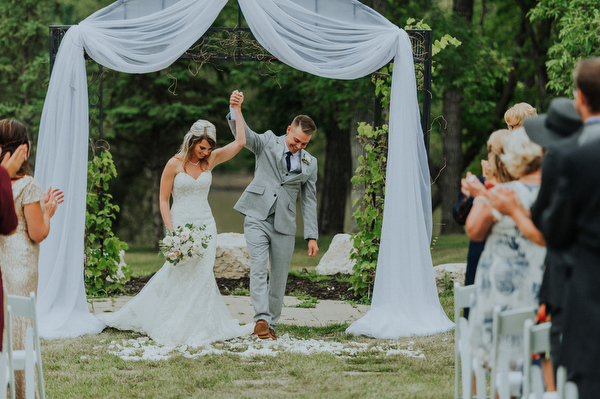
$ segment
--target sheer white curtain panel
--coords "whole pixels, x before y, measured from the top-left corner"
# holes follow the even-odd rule
[[[432,225],[430,179],[426,153],[420,121],[411,44],[407,34],[378,13],[357,1],[349,0],[238,0],[253,33],[261,45],[283,62],[297,69],[324,77],[336,79],[355,79],[375,71],[393,59],[394,64],[391,105],[385,204],[382,236],[371,310],[348,328],[348,332],[380,338],[397,338],[401,336],[425,335],[448,331],[454,324],[447,318],[439,302],[430,252],[430,245]]]
[[[87,80],[83,50],[98,63],[116,71],[132,73],[147,73],[163,69],[173,62],[205,33],[228,0],[120,0],[98,11],[79,24],[70,28],[63,38],[55,62],[42,114],[36,159],[36,179],[45,187],[51,186],[64,189],[66,199],[52,220],[50,236],[41,244],[39,265],[38,310],[41,337],[46,338],[71,337],[102,331],[104,325],[89,313],[83,281],[83,265],[88,143],[89,137]]]

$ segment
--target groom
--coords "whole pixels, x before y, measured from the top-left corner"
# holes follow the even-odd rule
[[[316,125],[310,117],[301,114],[292,121],[285,135],[277,136],[270,130],[258,135],[245,124],[246,145],[255,155],[256,161],[254,178],[233,208],[245,215],[244,231],[251,263],[250,280],[251,299],[255,310],[255,324],[254,332],[259,338],[276,340],[274,329],[280,317],[291,259],[294,250],[296,227],[296,203],[300,192],[304,227],[304,237],[308,242],[308,256],[315,256],[318,251],[317,203],[316,198],[317,160],[304,150],[316,130]],[[231,95],[230,104],[232,108],[241,107],[241,94],[236,91]],[[227,117],[233,134],[236,132],[234,114],[230,112]],[[269,263],[269,280],[267,283],[267,263]]]

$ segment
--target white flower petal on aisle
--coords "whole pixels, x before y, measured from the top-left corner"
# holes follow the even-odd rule
[[[279,337],[277,341],[263,340],[253,336],[231,340],[220,343],[215,343],[195,348],[184,345],[176,346],[160,345],[145,337],[111,342],[107,344],[94,346],[92,351],[95,355],[103,351],[129,361],[155,361],[166,360],[174,356],[182,356],[188,358],[195,358],[210,355],[231,354],[246,358],[258,356],[274,356],[286,352],[303,354],[308,355],[324,353],[329,353],[341,357],[348,357],[363,353],[379,353],[387,356],[400,355],[408,357],[425,358],[425,353],[413,348],[414,342],[389,342],[372,344],[372,343],[347,342],[343,343],[331,341],[311,339],[296,339],[286,334]]]
[[[295,68],[320,76],[336,79],[353,79],[367,75],[393,60],[394,64],[390,117],[390,130],[385,210],[378,268],[371,311],[347,330],[352,333],[387,338],[418,334],[423,335],[446,331],[453,326],[439,303],[429,248],[432,222],[429,172],[420,121],[411,44],[407,34],[375,11],[354,0],[238,0],[244,16],[257,40],[276,57]],[[40,125],[35,177],[44,186],[60,187],[67,195],[64,205],[54,218],[50,235],[41,245],[38,296],[38,309],[41,333],[44,338],[67,337],[99,332],[104,326],[88,313],[83,284],[83,252],[88,126],[88,102],[84,50],[97,62],[116,71],[135,73],[146,73],[162,69],[171,64],[208,29],[228,0],[119,0],[94,14],[67,32],[61,44],[52,74]]]

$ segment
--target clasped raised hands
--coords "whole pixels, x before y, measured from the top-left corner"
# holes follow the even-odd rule
[[[237,91],[239,90],[234,90],[231,95],[230,98],[230,106],[235,109],[241,109],[241,104],[243,103],[244,97],[243,92]]]

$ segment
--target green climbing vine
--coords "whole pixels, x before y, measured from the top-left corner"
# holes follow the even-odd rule
[[[111,203],[112,197],[107,191],[109,186],[107,182],[118,175],[109,150],[105,149],[88,162],[88,172],[86,218],[85,231],[85,283],[87,294],[93,296],[105,296],[111,291],[123,289],[123,284],[131,277],[131,268],[127,266],[119,267],[120,251],[128,249],[128,245],[113,234],[112,227],[113,221],[120,210],[118,206]]]
[[[382,224],[385,187],[385,172],[387,160],[387,139],[388,125],[373,129],[372,126],[363,122],[358,126],[358,136],[365,149],[365,155],[359,158],[359,165],[352,179],[353,185],[365,188],[363,199],[356,198],[352,205],[356,206],[360,199],[360,205],[353,215],[359,231],[352,236],[354,249],[350,258],[356,260],[351,281],[356,295],[370,300],[377,264]]]
[[[360,123],[358,129],[358,137],[364,148],[364,155],[359,158],[359,165],[352,179],[353,185],[358,188],[364,188],[364,196],[353,201],[353,207],[360,203],[353,215],[355,221],[359,231],[352,235],[353,243],[353,250],[350,256],[356,262],[351,280],[355,294],[363,298],[363,302],[370,303],[377,265],[383,216],[385,188],[385,179],[387,160],[387,150],[388,124],[376,128],[364,123]],[[391,89],[393,63],[374,74],[375,94],[381,98],[381,104],[384,109],[389,109]],[[432,51],[434,56],[448,46],[459,46],[461,42],[446,34],[439,40],[435,40]],[[421,20],[408,19],[406,29],[432,29]]]

